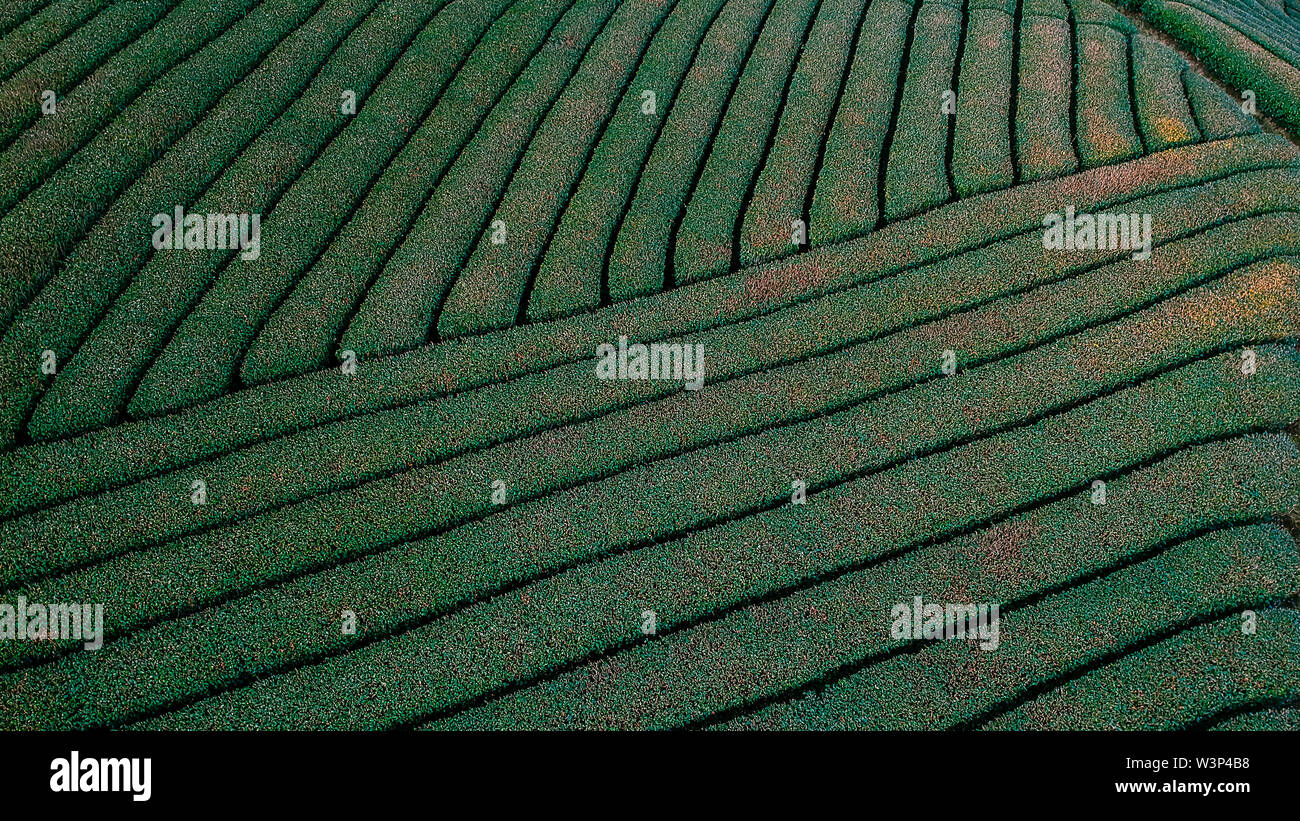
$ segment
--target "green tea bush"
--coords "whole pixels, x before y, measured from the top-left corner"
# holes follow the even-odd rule
[[[48,5],[38,1],[23,7],[24,3],[13,3],[14,7],[0,14],[0,81],[4,80],[27,63],[45,53],[109,4],[108,0],[75,0],[71,2]]]
[[[0,198],[0,211],[5,211],[38,186],[164,73],[193,55],[258,4],[252,0],[230,0],[217,6],[192,0],[171,12],[150,29],[154,16],[161,16],[171,3],[153,2],[120,14],[129,14],[127,37],[141,35],[97,71],[74,87],[66,97],[58,102],[55,115],[39,116],[38,91],[31,91],[24,110],[26,131],[16,136],[0,157],[0,176],[9,182]]]
[[[1182,73],[1194,115],[1206,140],[1218,140],[1246,134],[1258,133],[1260,129],[1258,122],[1244,113],[1238,105],[1210,80],[1190,68]]]
[[[8,36],[20,25],[27,22],[41,11],[48,4],[43,0],[16,0],[0,11],[0,36]]]
[[[1180,541],[1137,563],[1124,565],[1023,607],[1014,606],[1017,593],[979,589],[963,595],[974,601],[1003,601],[997,652],[988,652],[966,641],[945,641],[922,647],[917,653],[894,656],[839,680],[811,697],[784,701],[727,725],[729,729],[948,729],[976,721],[1000,706],[1028,697],[1035,687],[1049,686],[1051,682],[1205,615],[1280,601],[1300,589],[1300,567],[1293,539],[1277,525],[1257,525],[1216,531],[1196,539]],[[934,600],[947,591],[924,580],[907,593]],[[1092,703],[1073,703],[1075,709],[1089,714]],[[1050,689],[1046,700],[1061,703]]]
[[[961,3],[954,0],[923,0],[913,24],[914,34],[903,84],[901,102],[892,141],[887,147],[887,167],[882,169],[885,176],[884,215],[889,220],[900,219],[940,205],[952,196],[947,177],[946,156],[948,137],[955,118],[944,110],[944,92],[954,92],[952,77],[965,20]]]
[[[1193,444],[1284,424],[1291,412],[1285,405],[1300,395],[1300,367],[1294,350],[1261,345],[1259,373],[1243,378],[1237,353],[1207,359],[1070,410],[877,473],[825,488],[810,484],[807,505],[782,504],[752,516],[725,520],[672,541],[645,544],[657,553],[670,549],[675,572],[687,576],[736,580],[745,600],[844,568],[869,565],[904,548],[987,523],[1043,499],[1087,491],[1088,483]],[[408,685],[403,676],[427,674],[423,653],[437,654],[427,637],[440,626],[436,622],[279,679],[271,679],[232,694],[235,701],[254,700],[255,706],[237,709],[238,719],[259,726],[373,727],[416,719],[429,709],[427,689]],[[534,540],[490,556],[472,538],[451,540],[452,555],[440,551],[437,569],[429,559],[405,567],[425,567],[447,580],[438,593],[453,602],[479,599],[470,591],[486,582],[490,591],[517,572],[540,574],[566,561],[536,540],[538,531],[528,533]],[[588,533],[552,517],[551,543],[570,535],[576,550],[584,550]],[[384,675],[386,698],[379,702],[356,697],[373,686],[377,675]],[[562,716],[563,685],[542,698]],[[215,720],[202,707],[195,717],[201,723]],[[827,516],[821,527],[811,516]],[[763,581],[749,577],[755,567]],[[489,550],[505,547],[498,539]]]
[[[1188,146],[1136,161],[1121,174],[1105,168],[1073,178],[1024,186],[996,195],[1003,206],[993,210],[977,198],[951,205],[942,219],[911,221],[882,229],[866,243],[836,246],[585,316],[442,345],[349,376],[333,370],[240,393],[198,409],[53,444],[0,453],[0,511],[13,512],[121,484],[266,439],[321,425],[505,380],[488,393],[463,395],[458,402],[536,391],[535,382],[520,382],[516,376],[562,366],[575,374],[590,373],[593,345],[632,331],[648,341],[680,334],[683,328],[720,329],[709,344],[735,350],[752,350],[752,331],[741,323],[752,317],[906,272],[894,285],[906,285],[925,261],[940,259],[939,271],[947,271],[941,261],[1018,234],[1017,242],[1041,257],[1041,214],[1068,201],[1097,210],[1121,204],[1170,214],[1154,223],[1157,234],[1177,224],[1203,228],[1217,219],[1196,222],[1202,210],[1228,218],[1259,192],[1226,193],[1219,184],[1195,187],[1194,180],[1232,175],[1231,169],[1290,163],[1294,150],[1280,138],[1259,136],[1233,142],[1231,158],[1210,146]],[[989,284],[977,284],[973,290],[923,290],[951,309],[989,297]],[[887,307],[863,316],[875,333],[905,325],[908,315]],[[524,430],[529,415],[503,414],[514,430]],[[485,424],[471,412],[460,421],[472,432]],[[818,324],[780,340],[820,334]],[[1168,198],[1141,202],[1141,195],[1168,190]],[[636,383],[636,390],[661,390],[666,383]],[[1062,259],[1048,256],[1037,263],[1055,269]],[[564,386],[590,384],[590,380],[568,378]],[[999,282],[992,269],[979,282]],[[466,408],[491,409],[497,405],[481,402]],[[954,234],[948,221],[955,219],[962,231]],[[1291,171],[1277,171],[1279,186]],[[541,395],[527,401],[553,401]],[[1079,257],[1087,263],[1104,257]]]
[[[1179,730],[1221,712],[1261,702],[1294,701],[1300,694],[1300,612],[1285,606],[1258,610],[1255,632],[1249,635],[1242,630],[1243,616],[1237,612],[1206,624],[1197,624],[1153,646],[1143,648],[1038,697],[987,724],[988,729],[1115,730]]]
[[[689,283],[725,273],[733,268],[733,241],[742,218],[750,188],[761,169],[771,137],[774,141],[777,122],[782,114],[797,57],[807,41],[811,19],[819,4],[816,0],[778,0],[748,59],[710,148],[709,153],[685,207],[674,246],[665,250],[672,255],[676,282]]]
[[[1060,16],[1025,13],[1019,35],[1019,71],[1017,115],[1015,125],[1016,155],[1022,180],[1028,181],[1050,179],[1076,173],[1079,169],[1071,120],[1071,102],[1076,91],[1072,86],[1073,67],[1075,62],[1074,44],[1071,29],[1062,7]]]
[[[1249,89],[1255,92],[1261,112],[1276,118],[1289,129],[1300,129],[1300,63],[1286,61],[1242,32],[1240,23],[1223,22],[1192,6],[1161,0],[1154,0],[1142,4],[1142,12],[1153,24],[1187,47],[1236,89]]]
[[[611,300],[620,301],[663,289],[673,226],[682,211],[697,169],[705,160],[713,136],[765,20],[773,9],[773,0],[744,0],[727,4],[709,30],[694,59],[641,173],[633,199],[626,209],[608,260],[608,287]]]
[[[321,0],[266,0],[192,57],[161,77],[110,122],[93,140],[0,219],[0,328],[7,328],[14,315],[57,268],[58,261],[131,180],[186,131],[271,50],[310,16]]]
[[[543,256],[526,309],[526,319],[535,322],[567,316],[598,307],[601,303],[604,260],[622,214],[632,197],[640,172],[670,111],[673,101],[706,33],[723,9],[722,0],[682,0],[657,34],[596,148]],[[653,92],[653,114],[647,114],[650,101],[645,92]]]
[[[847,586],[867,586],[872,601],[885,602],[882,612],[912,584],[917,589],[941,589],[948,583],[965,585],[972,596],[1008,598],[1082,576],[1169,541],[1221,523],[1268,517],[1296,502],[1297,482],[1278,479],[1297,475],[1294,449],[1283,435],[1246,437],[1184,451],[1151,466],[1110,481],[1108,507],[1092,506],[1086,493],[1075,494],[968,535],[920,547],[882,565],[845,576]],[[23,690],[69,693],[69,701],[32,700],[32,707],[17,714],[17,725],[60,726],[72,714],[88,724],[114,723],[238,681],[241,669],[262,676],[315,654],[336,654],[357,640],[400,628],[419,611],[357,584],[363,576],[328,573],[314,581],[306,579],[111,642],[93,660],[78,653],[23,675]],[[595,652],[625,645],[636,635],[642,607],[653,607],[663,629],[700,618],[713,603],[735,596],[736,577],[695,578],[701,570],[683,574],[672,550],[651,548],[582,567],[531,584],[528,597],[504,596],[477,603],[420,631],[447,662],[430,668],[426,684],[442,709]],[[340,601],[360,608],[362,630],[344,637],[335,625]],[[219,698],[212,713],[246,699],[234,693]],[[1012,558],[998,551],[1009,540],[1022,547]],[[706,548],[721,558],[734,552],[736,545]],[[747,573],[763,572],[752,564],[763,556],[741,559]],[[832,582],[813,595],[825,596],[846,585]],[[534,635],[526,648],[518,648],[519,635]],[[73,679],[83,684],[74,696],[66,684]],[[145,657],[151,660],[149,676],[139,675]],[[186,649],[195,644],[204,648],[198,655]]]
[[[739,265],[747,266],[799,250],[792,242],[793,220],[804,220],[806,248],[806,205],[811,196],[817,165],[825,145],[851,56],[852,46],[863,33],[865,4],[857,0],[833,0],[823,3],[798,62],[783,111],[765,163],[755,183],[752,200],[745,211],[739,246]]]
[[[1013,50],[1013,3],[986,3],[992,7],[980,7],[977,0],[971,4],[965,36],[966,43],[959,72],[953,142],[952,174],[957,194],[962,197],[1012,186],[1014,179],[1011,157],[1012,139],[1009,125]]]
[[[917,0],[874,0],[864,14],[861,33],[824,150],[822,172],[814,182],[814,191],[810,206],[809,239],[813,247],[840,242],[875,229],[883,208],[878,201],[878,182],[884,148],[893,109],[896,85],[902,80],[901,67],[902,51]]]
[[[420,34],[393,44],[397,60],[354,117],[280,199],[262,227],[262,253],[252,260],[234,254],[191,311],[174,314],[169,322],[179,322],[166,345],[148,367],[126,409],[135,418],[173,410],[224,394],[237,376],[241,354],[302,270],[309,267],[388,161],[399,151],[451,78],[461,49],[468,49],[477,36],[473,26],[456,26],[455,14],[441,25],[412,27]],[[491,18],[480,3],[464,10],[484,23]],[[428,19],[430,8],[411,10],[417,21]],[[447,31],[453,32],[459,47],[447,48]]]
[[[757,358],[746,345],[755,332],[741,326],[731,341],[719,335],[701,337],[721,371],[708,394],[696,402],[669,388],[627,391],[632,399],[666,398],[644,405],[613,399],[582,370],[550,374],[549,382],[524,383],[522,395],[555,413],[563,396],[579,405],[552,421],[501,391],[466,396],[464,401],[382,415],[306,433],[225,457],[202,468],[213,498],[199,510],[184,502],[192,471],[181,471],[0,524],[0,551],[11,568],[10,583],[203,529],[339,489],[346,502],[327,498],[281,512],[280,519],[333,521],[332,507],[367,508],[351,489],[366,480],[382,479],[364,490],[375,510],[364,516],[370,546],[411,535],[412,521],[424,528],[451,524],[482,512],[488,503],[478,487],[457,477],[492,472],[523,498],[711,441],[819,415],[938,373],[940,350],[956,346],[964,366],[986,361],[1133,310],[1278,250],[1268,224],[1296,224],[1288,215],[1237,222],[1156,250],[1152,260],[1088,266],[1044,280],[1035,257],[982,255],[958,266],[936,265],[927,277],[851,295],[761,321],[762,333],[785,341]],[[1267,262],[1171,301],[1161,312],[1223,313],[1237,324],[1208,321],[1197,328],[1203,336],[1185,346],[1170,344],[1168,355],[1184,356],[1253,339],[1281,338],[1292,332],[1284,307],[1296,294],[1299,271],[1287,262]],[[877,335],[862,329],[884,304],[899,306],[897,291],[948,297],[943,288],[997,270],[1003,289],[1013,291],[1037,284],[1044,287],[853,346],[853,340]],[[435,513],[421,495],[410,500],[411,510],[392,501],[411,485],[460,488],[441,500],[445,512]],[[276,531],[301,534],[302,525],[251,521],[239,526],[251,542],[265,542]],[[702,415],[664,440],[654,419],[681,415],[674,407]],[[475,431],[474,407],[500,407],[496,430]],[[535,435],[537,427],[594,420],[561,434],[575,441],[561,447],[553,430]],[[511,442],[493,452],[477,453],[484,432]],[[943,302],[913,307],[911,317],[945,316]],[[1138,339],[1170,343],[1159,323],[1138,333]],[[71,530],[94,531],[69,550],[62,535]],[[1242,308],[1232,308],[1243,288],[1260,296]],[[519,453],[508,461],[521,467],[505,469],[498,462],[508,453]],[[437,461],[467,450],[472,454],[443,464]],[[827,337],[823,329],[838,327],[842,335]],[[199,553],[197,546],[179,545],[175,549]],[[1098,286],[1123,281],[1120,291]],[[1215,199],[1231,204],[1220,186]],[[629,440],[627,427],[644,432]],[[806,358],[831,352],[823,361]]]
[[[1132,68],[1138,117],[1145,144],[1152,151],[1163,150],[1196,141],[1201,137],[1184,90],[1183,75],[1188,69],[1186,62],[1171,49],[1156,41],[1146,37],[1135,37],[1132,41]]]
[[[337,341],[368,286],[379,273],[398,239],[416,218],[427,195],[485,117],[544,42],[566,6],[560,3],[496,4],[499,18],[482,36],[467,58],[428,116],[375,183],[350,218],[254,338],[244,356],[239,375],[245,385],[255,385],[304,373],[338,363]]]
[[[1128,51],[1130,36],[1105,26],[1084,24],[1077,27],[1076,42],[1079,75],[1077,91],[1077,134],[1081,163],[1084,168],[1115,164],[1143,153],[1143,147],[1136,130],[1134,113],[1128,91],[1129,79]]]
[[[498,228],[488,224],[495,203],[506,188],[520,158],[545,114],[550,110],[614,10],[610,3],[583,0],[571,6],[523,73],[515,80],[433,191],[416,222],[395,251],[365,297],[342,338],[340,346],[361,356],[388,354],[423,345],[436,327],[436,316],[446,292],[471,249],[484,230],[495,233]]]
[[[668,12],[667,0],[656,0],[622,7],[616,12],[532,137],[506,191],[492,213],[492,222],[501,221],[506,227],[505,241],[498,243],[491,230],[485,232],[453,281],[441,309],[438,331],[443,338],[504,328],[513,325],[521,314],[531,275],[605,124],[610,117],[651,38]]]
[[[102,71],[103,64],[138,38],[150,40],[149,29],[181,1],[165,0],[126,5],[96,0],[89,2],[51,4],[6,37],[3,43],[12,47],[1,87],[5,93],[0,99],[0,144],[7,149],[22,132],[42,116],[40,96],[45,89],[55,91],[62,106],[74,108],[87,92],[80,90],[72,101],[64,97],[91,74],[86,88],[98,90],[112,72]],[[220,6],[208,11],[216,28],[208,31],[220,32],[232,20]],[[193,15],[191,7],[180,14],[200,35],[208,24]],[[25,191],[5,191],[2,196],[3,210],[7,210]],[[137,47],[131,59],[117,61],[128,66],[149,56]],[[124,101],[130,99],[143,85],[128,90]],[[191,33],[172,31],[173,36],[189,37]],[[246,10],[256,4],[251,2],[242,4]]]
[[[68,360],[33,412],[26,431],[36,440],[55,439],[112,424],[172,323],[168,319],[192,304],[196,282],[218,267],[225,254],[166,253],[149,257],[151,232],[139,230],[157,213],[170,213],[179,202],[192,212],[254,213],[266,209],[292,183],[346,120],[339,107],[340,88],[365,92],[395,52],[383,42],[404,32],[383,30],[404,15],[390,3],[367,24],[362,22],[376,7],[374,0],[330,2],[278,47],[111,207],[69,257],[69,264],[46,285],[31,308],[21,315],[0,347],[23,346],[23,358],[33,362],[40,349],[57,339]],[[23,387],[33,393],[40,387],[37,368],[26,368]],[[28,403],[12,395],[7,410],[17,413]],[[314,77],[303,72],[303,66],[321,65]],[[105,302],[120,291],[111,308]]]

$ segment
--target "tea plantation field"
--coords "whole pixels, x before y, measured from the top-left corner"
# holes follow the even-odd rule
[[[29,0],[0,8],[0,699],[1,729],[1296,729],[1300,686],[1300,5],[1293,0]],[[87,615],[81,631],[52,615],[61,603]]]

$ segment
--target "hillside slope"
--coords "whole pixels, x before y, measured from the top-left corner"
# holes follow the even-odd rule
[[[107,4],[59,0],[0,27],[0,601],[103,603],[105,644],[94,651],[71,639],[0,642],[3,728],[1142,728],[1291,726],[1300,684],[1300,567],[1293,517],[1300,504],[1300,151],[1182,56],[1184,46],[1233,88],[1257,87],[1260,108],[1294,133],[1297,6],[1262,0],[1153,0],[1140,10],[1177,45],[1155,40],[1101,0],[161,0],[132,17]],[[1000,605],[999,646],[893,635],[893,609],[923,601]],[[602,345],[700,350],[700,378],[604,378]],[[200,225],[159,242],[177,209]]]

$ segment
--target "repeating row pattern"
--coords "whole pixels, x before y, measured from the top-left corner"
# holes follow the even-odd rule
[[[336,366],[344,349],[364,358],[574,314],[873,232],[886,224],[965,197],[1259,128],[1170,49],[1137,33],[1124,16],[1092,0],[809,2],[691,0],[610,5],[571,3],[280,2],[240,0],[219,15],[183,3],[141,33],[137,14],[92,75],[35,60],[0,86],[0,100],[16,117],[0,161],[2,254],[0,442],[50,441],[211,401],[237,389]],[[265,252],[252,259],[231,249],[196,254],[152,249],[150,218],[178,207],[193,213],[260,214]],[[99,11],[59,42],[104,43],[114,6]],[[60,95],[55,114],[40,116],[38,86]],[[355,117],[341,113],[338,98],[345,89],[360,101]],[[47,350],[61,367],[41,368]]]
[[[113,3],[60,0],[0,14],[0,601],[104,603],[102,649],[64,640],[0,642],[4,728],[967,728],[1289,726],[1300,691],[1300,559],[1292,532],[1299,498],[1300,154],[1179,53],[1100,0],[239,0],[158,2],[124,17]],[[888,612],[914,599],[1001,602],[1001,647],[893,637]],[[703,389],[672,380],[598,379],[598,346],[619,340],[702,346]],[[1097,242],[1062,251],[1045,242],[1045,217],[1067,210],[1145,217],[1150,250]],[[173,249],[153,233],[174,212],[259,216],[258,246]],[[1285,63],[1295,7],[1242,0],[1188,0]]]
[[[1128,1],[1154,25],[1187,48],[1237,89],[1249,94],[1260,111],[1276,118],[1293,131],[1300,128],[1300,11],[1292,0],[1229,0],[1172,2],[1168,0]]]

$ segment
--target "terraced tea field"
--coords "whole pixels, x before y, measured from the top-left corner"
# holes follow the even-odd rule
[[[1300,348],[1300,4],[1282,0],[817,0],[15,0],[0,12],[0,689],[3,729],[1064,729],[1294,729],[1300,700]]]

